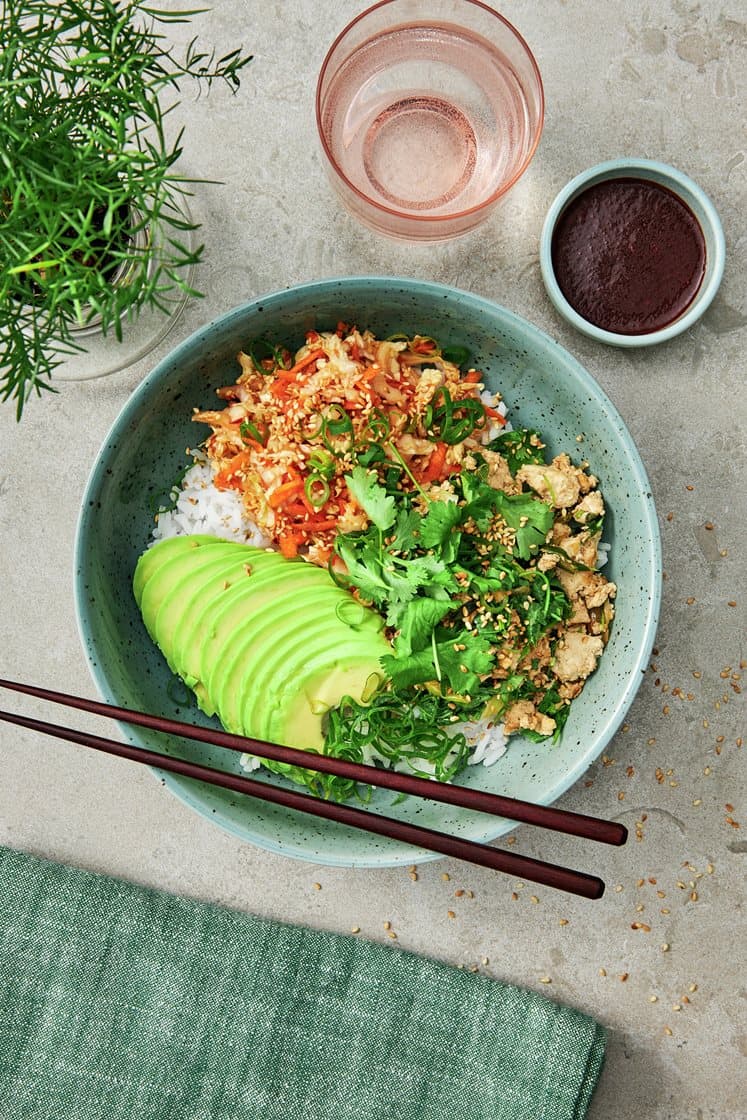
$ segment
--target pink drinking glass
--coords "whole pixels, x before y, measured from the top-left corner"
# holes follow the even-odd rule
[[[322,65],[317,87],[316,112],[319,133],[332,184],[346,207],[362,222],[381,233],[412,241],[442,241],[479,226],[525,171],[539,143],[544,117],[544,94],[538,66],[524,39],[503,16],[478,0],[382,0],[348,24],[333,43]]]

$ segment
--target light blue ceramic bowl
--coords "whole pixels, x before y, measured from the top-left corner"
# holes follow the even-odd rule
[[[617,615],[610,642],[598,669],[573,707],[561,741],[556,747],[516,739],[494,767],[471,767],[463,783],[545,804],[552,803],[584,774],[620,725],[636,693],[652,648],[660,600],[660,548],[656,515],[645,470],[620,416],[593,379],[570,355],[529,323],[485,299],[440,285],[405,279],[365,277],[324,280],[264,296],[233,310],[192,335],[157,366],[128,401],[100,451],[85,494],[77,533],[76,600],[80,631],[96,686],[107,701],[167,716],[207,723],[147,636],[131,592],[132,572],[152,530],[154,512],[186,465],[185,448],[195,445],[200,433],[189,420],[194,407],[213,407],[215,389],[236,380],[236,353],[252,339],[263,335],[298,347],[307,329],[333,327],[341,318],[385,336],[396,331],[419,332],[447,343],[468,346],[491,388],[503,391],[514,423],[542,430],[551,453],[583,451],[600,479],[610,511],[607,536],[612,546],[609,574],[618,584]],[[166,774],[165,783],[187,805],[236,836],[272,851],[329,865],[375,867],[409,864],[436,857],[411,847]],[[372,809],[473,840],[491,840],[515,827],[509,822],[415,799],[393,806],[394,794],[379,790],[374,795]],[[237,755],[140,729],[121,727],[131,743],[236,770]]]
[[[651,346],[672,339],[692,326],[703,314],[711,303],[722,280],[725,263],[725,240],[720,220],[711,200],[693,180],[677,169],[661,162],[644,159],[621,158],[601,163],[577,175],[557,195],[546,216],[540,239],[540,264],[542,277],[549,297],[557,311],[576,329],[599,342],[626,348]],[[706,266],[703,281],[694,299],[682,315],[664,328],[647,334],[625,335],[601,329],[582,317],[566,299],[555,277],[551,250],[553,233],[558,220],[567,207],[580,193],[602,181],[621,177],[650,180],[669,189],[687,205],[696,217],[704,234],[706,246]]]

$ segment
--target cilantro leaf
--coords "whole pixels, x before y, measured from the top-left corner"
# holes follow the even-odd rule
[[[380,659],[383,670],[391,678],[395,688],[403,688],[438,680],[445,684],[457,695],[473,694],[480,686],[480,675],[489,672],[492,665],[490,642],[472,630],[449,631],[445,637],[442,629],[439,639],[432,642],[430,646],[407,656],[386,655]]]
[[[358,588],[364,598],[380,605],[386,601],[389,588],[384,576],[380,557],[370,542],[365,541],[361,542],[341,534],[336,538],[335,549],[347,568],[347,575],[352,585]],[[362,543],[362,547],[357,549],[357,545]]]
[[[493,661],[490,641],[474,631],[461,630],[457,632],[451,632],[447,640],[436,644],[442,677],[447,677],[451,688],[457,694],[473,694],[480,686],[480,675],[488,673],[492,667]],[[464,648],[455,649],[456,645]]]
[[[552,508],[547,504],[527,494],[506,495],[503,491],[496,491],[496,508],[508,525],[516,531],[516,552],[520,559],[529,560],[533,552],[543,545],[546,537],[553,525],[554,516]]]
[[[376,473],[367,471],[364,467],[356,466],[350,474],[344,476],[346,484],[351,495],[372,521],[379,529],[385,530],[391,527],[395,520],[395,500],[393,496],[387,494],[385,489],[377,482]]]
[[[418,513],[411,509],[399,509],[394,526],[394,535],[389,547],[394,552],[409,552],[418,545],[416,533],[420,527],[422,519]]]
[[[462,511],[456,502],[434,501],[429,504],[428,512],[420,524],[420,537],[423,547],[427,549],[442,547],[446,543],[455,527],[460,523],[462,516]]]
[[[400,621],[400,633],[395,641],[394,647],[398,656],[406,656],[424,649],[430,643],[433,630],[454,605],[450,598],[438,599],[421,596],[410,601],[407,605]]]

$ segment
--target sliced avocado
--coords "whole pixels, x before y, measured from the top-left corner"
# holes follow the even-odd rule
[[[289,561],[278,554],[206,536],[173,539],[152,547],[137,565],[134,584],[144,619],[170,664],[195,692],[201,707],[210,714],[216,711],[226,727],[247,734],[319,750],[323,744],[322,723],[324,712],[348,693],[359,699],[373,675],[380,674],[380,657],[390,651],[380,615],[357,604],[348,593],[338,588],[327,572],[303,561]]]
[[[339,663],[368,661],[371,673],[380,671],[379,658],[392,650],[381,632],[382,620],[371,611],[372,621],[356,632],[341,622],[334,613],[325,618],[307,619],[304,613],[302,626],[290,633],[277,633],[274,646],[256,666],[250,665],[241,691],[245,698],[240,721],[244,733],[269,739],[275,711],[287,695],[301,692],[309,678]],[[310,720],[319,732],[324,705],[316,712],[304,701]]]
[[[324,716],[329,709],[335,707],[344,696],[348,695],[359,701],[370,691],[374,678],[383,676],[377,658],[372,658],[370,653],[357,659],[348,657],[327,662],[321,670],[317,669],[304,686],[293,685],[285,692],[277,696],[270,712],[262,738],[286,745],[321,751],[324,744]]]
[[[246,580],[246,587],[236,584],[221,600],[220,609],[211,613],[208,618],[203,611],[201,617],[206,623],[201,633],[195,637],[185,659],[185,665],[191,674],[203,681],[208,678],[216,658],[221,656],[221,651],[225,643],[246,618],[256,613],[267,603],[274,604],[289,596],[293,598],[299,611],[303,610],[304,596],[315,589],[327,589],[332,581],[324,571],[309,564],[287,562],[287,566],[257,573]]]
[[[229,558],[236,555],[237,544],[230,542],[222,542],[205,547],[197,546],[193,548],[175,552],[153,570],[143,585],[140,606],[144,622],[148,631],[155,640],[156,636],[156,620],[158,612],[164,600],[177,586],[184,587],[184,594],[188,596],[190,584],[197,578],[197,574],[203,569],[214,565],[219,558]]]
[[[171,556],[193,549],[219,541],[220,538],[204,535],[191,535],[166,538],[155,543],[144,553],[138,559],[133,578],[133,590],[136,602],[140,606],[143,588],[147,580],[154,571]]]
[[[267,650],[278,629],[287,625],[289,621],[304,619],[308,610],[323,610],[327,614],[334,611],[336,603],[334,588],[315,588],[304,591],[302,608],[294,595],[286,601],[276,600],[266,603],[243,621],[224,644],[209,674],[202,683],[220,713],[225,726],[238,732],[241,726],[240,722],[244,682],[255,674],[258,666],[267,656]]]
[[[155,628],[156,640],[163,651],[169,651],[170,664],[177,665],[183,663],[185,654],[194,640],[194,631],[199,632],[199,621],[202,615],[219,610],[222,602],[232,589],[247,578],[247,568],[254,572],[276,567],[278,558],[276,553],[259,552],[249,560],[243,550],[237,555],[233,553],[229,555],[217,554],[213,563],[195,570],[174,586],[162,602],[156,618]]]
[[[244,707],[255,702],[260,708],[272,694],[285,673],[295,674],[303,666],[308,650],[320,632],[332,630],[328,645],[335,649],[343,636],[335,615],[339,590],[321,589],[305,593],[302,605],[294,601],[294,610],[288,611],[279,601],[260,611],[260,617],[245,623],[236,641],[225,646],[225,654],[204,681],[218,710],[223,711],[237,729],[245,723]],[[254,735],[259,731],[259,717],[250,717]]]

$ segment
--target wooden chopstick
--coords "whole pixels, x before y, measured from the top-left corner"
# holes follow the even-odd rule
[[[279,805],[434,851],[440,854],[472,863],[591,899],[602,897],[605,883],[597,877],[491,847],[486,844],[466,840],[343,804],[323,800],[275,785],[236,775],[94,735],[9,712],[0,711],[0,720],[44,734],[163,770],[179,774]]]
[[[431,780],[333,757],[318,755],[288,747],[128,709],[31,685],[0,679],[0,687],[128,723],[276,761],[338,776],[343,778],[498,816],[594,841],[620,846],[627,841],[627,829],[619,823],[478,790]]]

